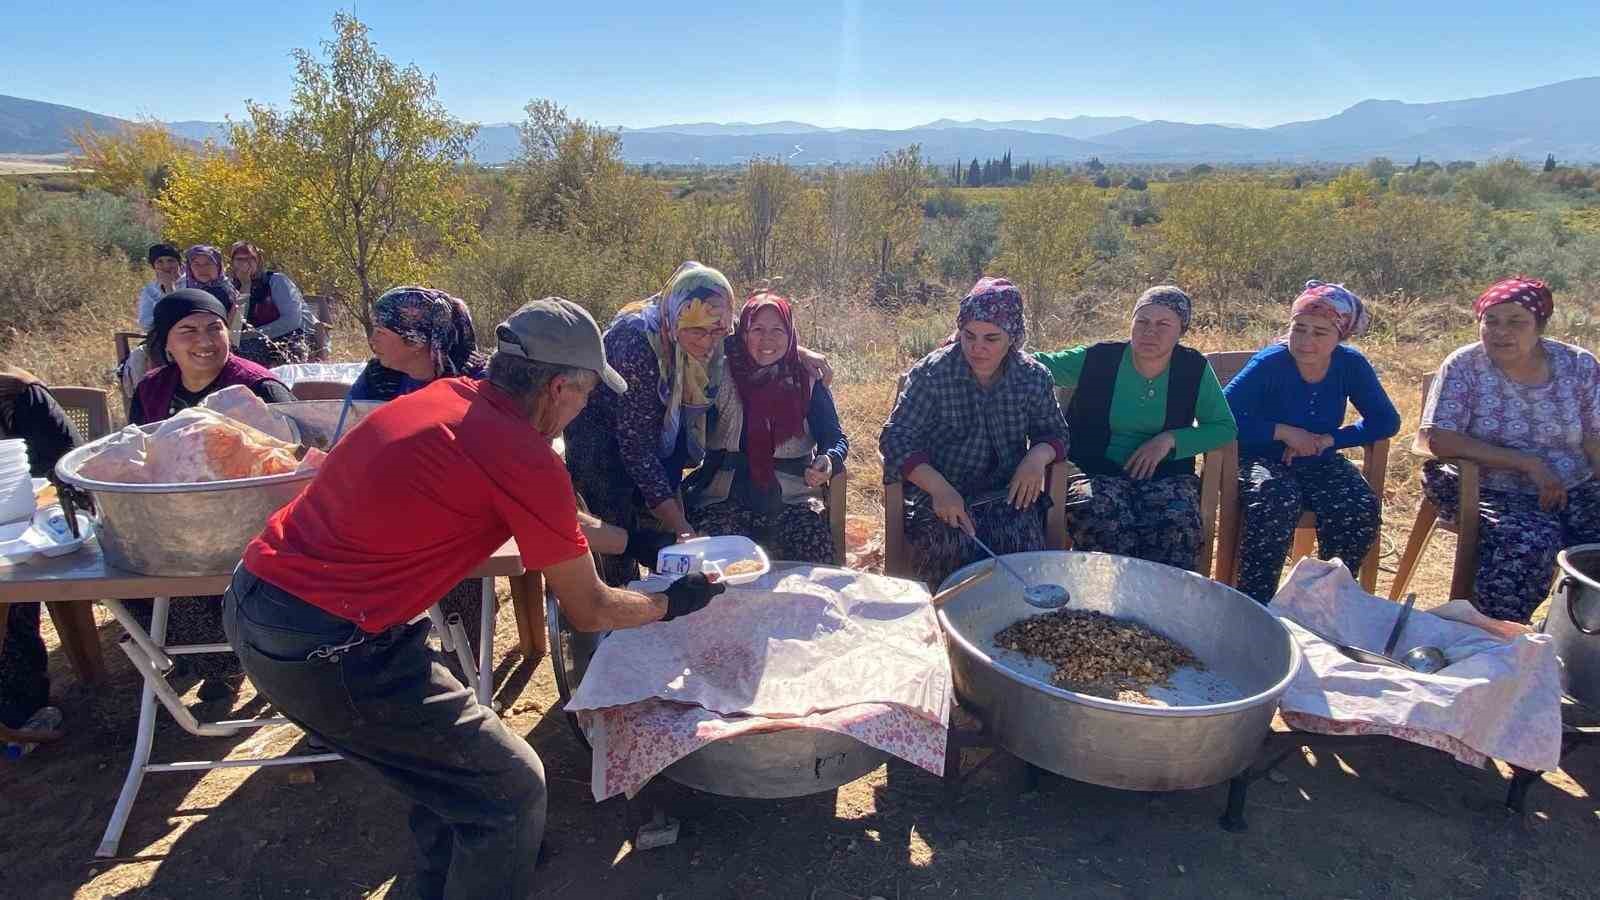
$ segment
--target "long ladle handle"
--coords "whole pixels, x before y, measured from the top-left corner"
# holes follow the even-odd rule
[[[994,560],[994,562],[1015,578],[1024,588],[1028,587],[1029,582],[982,541],[975,533],[970,533],[969,537]]]
[[[936,610],[961,593],[974,586],[988,579],[994,573],[994,566],[991,565],[953,585],[940,591],[931,598],[930,603]]]

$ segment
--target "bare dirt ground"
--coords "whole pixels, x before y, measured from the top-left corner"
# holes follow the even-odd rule
[[[1282,768],[1287,783],[1259,782],[1251,790],[1248,833],[1228,834],[1216,824],[1226,788],[1164,794],[1124,793],[1047,776],[1029,793],[1020,764],[1006,756],[984,770],[953,809],[946,807],[939,779],[903,764],[890,764],[834,793],[783,801],[731,800],[655,782],[628,808],[620,799],[596,805],[589,794],[587,757],[560,711],[548,661],[529,668],[516,652],[512,616],[501,611],[497,676],[509,723],[539,750],[550,782],[549,863],[541,869],[540,896],[887,898],[983,896],[1431,897],[1482,896],[1588,897],[1600,878],[1600,748],[1581,748],[1533,790],[1525,819],[1501,807],[1507,781],[1500,772],[1467,769],[1437,751],[1396,743],[1342,753],[1294,754]],[[0,865],[7,897],[157,898],[406,897],[415,895],[405,803],[345,764],[148,776],[115,862],[92,857],[127,766],[138,688],[135,672],[114,646],[116,624],[101,627],[112,679],[96,693],[82,687],[53,650],[52,675],[70,736],[16,763],[0,765]],[[162,712],[154,757],[167,762],[213,753],[288,750],[299,737],[292,731],[234,740],[189,737]],[[629,826],[659,805],[682,823],[675,846],[635,851]],[[234,712],[203,708],[203,719],[255,714],[262,706],[246,689]]]

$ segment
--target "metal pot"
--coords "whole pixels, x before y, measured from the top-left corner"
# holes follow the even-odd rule
[[[107,563],[118,569],[152,576],[197,576],[229,574],[237,564],[247,543],[258,534],[270,516],[296,496],[314,476],[311,472],[188,484],[129,484],[95,481],[78,474],[83,463],[113,439],[113,434],[73,450],[59,461],[56,472],[63,481],[93,494],[98,519],[97,536]],[[306,444],[327,448],[344,402],[329,400],[272,404],[295,421]],[[375,403],[353,403],[347,419],[346,430],[380,405]],[[143,426],[150,433],[156,425]]]
[[[1557,653],[1564,665],[1568,694],[1586,705],[1600,708],[1600,544],[1584,544],[1562,550],[1556,559],[1562,574],[1542,630],[1554,639]]]
[[[846,735],[817,729],[790,728],[767,732],[747,733],[709,743],[663,770],[661,774],[675,782],[703,792],[724,796],[764,799],[795,797],[833,790],[859,778],[886,762],[889,755]],[[577,688],[602,636],[573,631],[561,615],[554,595],[547,595],[547,622],[552,666],[561,699],[565,702]],[[568,714],[569,723],[585,748],[590,747],[573,714]],[[796,564],[774,562],[775,570]]]
[[[1056,687],[1047,681],[1049,665],[994,646],[994,635],[1015,621],[1034,615],[1013,580],[994,578],[959,595],[940,610],[939,619],[948,636],[954,682],[960,703],[984,721],[998,745],[1025,761],[1065,777],[1121,789],[1159,791],[1196,788],[1228,780],[1253,763],[1283,694],[1301,664],[1298,648],[1285,628],[1262,606],[1234,589],[1189,572],[1132,558],[1098,553],[1043,551],[1006,556],[1032,581],[1065,585],[1072,597],[1071,609],[1095,611],[1141,623],[1188,647],[1207,669],[1204,673],[1183,671],[1174,676],[1170,706],[1150,706],[1104,699]],[[952,573],[945,587],[963,578],[984,561]]]

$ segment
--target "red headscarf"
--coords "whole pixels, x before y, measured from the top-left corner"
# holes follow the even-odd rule
[[[757,292],[748,297],[741,311],[736,330],[730,337],[726,353],[728,371],[737,388],[743,409],[745,450],[752,484],[764,488],[775,481],[774,454],[776,447],[785,441],[803,434],[811,396],[812,382],[800,361],[791,307],[787,299],[769,292]],[[773,364],[763,367],[758,365],[746,347],[745,336],[756,315],[765,308],[777,310],[788,333],[788,346],[783,356]]]
[[[1514,302],[1532,312],[1540,324],[1545,323],[1553,314],[1553,295],[1547,284],[1541,280],[1517,276],[1500,280],[1481,294],[1473,304],[1474,317],[1481,320],[1487,309],[1492,306],[1507,302]]]

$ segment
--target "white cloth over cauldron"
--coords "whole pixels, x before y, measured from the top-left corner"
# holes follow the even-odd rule
[[[1317,634],[1363,649],[1381,651],[1402,607],[1364,592],[1341,563],[1303,558],[1270,604],[1300,645],[1305,663],[1281,699],[1281,714],[1290,728],[1332,734],[1383,734],[1442,750],[1467,765],[1484,766],[1492,757],[1530,770],[1547,771],[1559,767],[1562,735],[1560,665],[1551,639],[1544,634],[1512,633],[1462,600],[1410,616],[1394,652],[1397,657],[1415,646],[1430,645],[1441,648],[1450,663],[1434,675],[1353,661]]]
[[[804,566],[775,572],[716,597],[706,609],[681,619],[613,632],[602,642],[566,708],[576,713],[593,747],[593,794],[598,801],[623,792],[631,796],[658,772],[708,743],[747,732],[801,727],[842,733],[936,773],[942,770],[952,689],[946,648],[925,587],[908,581],[826,567]],[[658,591],[664,584],[644,583],[641,589]]]

